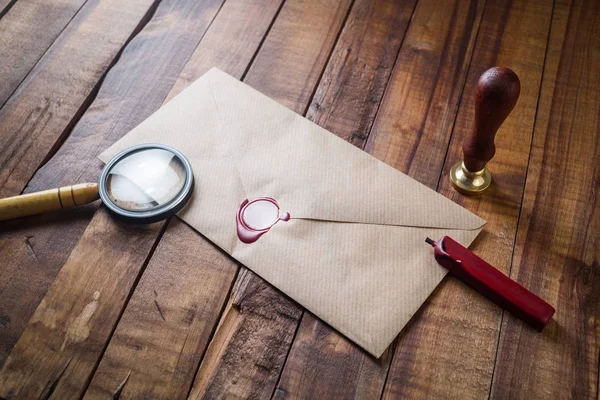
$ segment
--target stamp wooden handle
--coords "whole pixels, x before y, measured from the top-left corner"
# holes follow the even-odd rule
[[[478,81],[475,93],[475,122],[471,136],[465,140],[463,146],[464,164],[468,171],[475,172],[483,170],[488,161],[492,159],[495,153],[494,139],[497,131],[514,107],[520,94],[520,81],[516,74],[510,69],[501,67],[493,67],[484,72]]]
[[[59,209],[68,208],[89,203],[98,199],[98,185],[95,183],[84,183],[47,190],[23,195],[0,199],[0,221],[8,220],[21,217],[38,214]]]

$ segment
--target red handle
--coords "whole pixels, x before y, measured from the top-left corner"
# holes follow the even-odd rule
[[[436,243],[430,239],[426,241],[434,246],[435,257],[437,262],[451,272],[455,276],[484,296],[541,332],[555,313],[555,309],[543,300],[504,274],[448,236],[444,236],[441,240]]]

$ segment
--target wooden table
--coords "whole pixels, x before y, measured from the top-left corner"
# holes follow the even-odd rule
[[[471,249],[556,307],[555,319],[541,335],[452,278],[447,277],[380,360],[374,359],[240,265],[178,219],[143,227],[116,222],[98,202],[78,209],[0,224],[0,397],[15,398],[233,398],[507,398],[598,399],[600,320],[600,2],[593,0],[200,0],[0,0],[0,197],[98,179],[101,165],[96,156],[214,65],[485,218],[489,223]],[[466,198],[450,188],[447,177],[450,165],[461,157],[461,146],[473,123],[473,89],[480,74],[493,65],[509,66],[520,76],[522,87],[519,103],[498,134],[496,156],[489,165],[496,181],[482,197]]]

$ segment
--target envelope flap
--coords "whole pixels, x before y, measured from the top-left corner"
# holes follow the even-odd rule
[[[441,195],[348,143],[255,90],[214,68],[207,75],[215,102],[224,127],[224,135],[232,135],[229,142],[246,193],[250,199],[265,196],[276,198],[283,210],[289,212],[292,218],[312,219],[345,222],[459,229],[477,229],[486,223],[480,218]]]
[[[119,152],[129,147],[137,144],[158,142],[176,148],[191,160],[199,156],[205,161],[207,153],[217,159],[230,155],[228,136],[222,134],[223,129],[222,118],[218,112],[208,79],[204,77],[199,79],[123,137],[98,156],[102,161],[107,162]],[[192,166],[195,170],[197,166],[192,162]]]

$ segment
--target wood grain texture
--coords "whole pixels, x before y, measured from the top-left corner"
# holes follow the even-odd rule
[[[181,73],[167,98],[168,101],[214,66],[240,80],[249,67],[253,58],[257,52],[282,5],[284,0],[227,0],[215,20]]]
[[[414,7],[415,2],[381,1],[360,0],[355,2],[308,110],[307,118],[360,148],[364,146],[388,81]],[[289,396],[302,398],[379,397],[383,387],[391,353],[387,353],[379,360],[375,360],[310,313],[304,313],[274,396],[280,398]]]
[[[350,8],[351,0],[317,2],[312,0],[294,0],[286,2],[246,76],[244,82],[287,107],[298,113],[304,114],[315,89],[318,81]]]
[[[208,398],[270,398],[278,379],[302,312],[301,308],[246,268],[241,268],[229,301],[198,372],[189,399]]]
[[[110,143],[107,143],[112,137],[126,133],[119,130],[127,123],[132,123],[117,120],[118,125],[116,131],[109,129],[103,132],[104,136],[97,137],[97,133],[88,131],[87,128],[99,125],[96,123],[112,116],[111,111],[116,111],[118,116],[121,116],[123,108],[127,109],[127,106],[131,106],[131,110],[139,110],[140,106],[137,104],[129,104],[125,98],[118,104],[122,107],[111,108],[111,107],[102,106],[107,103],[111,103],[120,98],[116,96],[111,101],[110,95],[118,92],[122,97],[123,93],[122,84],[129,88],[141,90],[151,90],[146,88],[142,89],[142,85],[147,82],[148,77],[157,72],[152,68],[147,66],[139,69],[131,68],[132,65],[137,65],[138,62],[137,57],[148,58],[148,54],[143,52],[144,44],[159,51],[160,47],[157,49],[156,36],[157,27],[149,23],[150,28],[146,36],[146,30],[142,31],[134,41],[129,45],[133,47],[130,54],[130,46],[125,50],[119,62],[111,71],[104,84],[103,88],[100,92],[96,101],[88,113],[89,117],[82,120],[83,127],[81,131],[77,131],[70,139],[75,138],[71,143],[71,148],[67,144],[62,148],[66,151],[62,154],[64,158],[59,160],[55,166],[58,168],[64,164],[71,165],[77,162],[73,153],[78,153],[76,157],[81,157],[81,153],[77,150],[82,148],[94,155]],[[187,4],[196,4],[198,3],[180,2],[163,2],[157,11],[155,16],[158,27],[165,31],[166,39],[169,39],[169,32],[176,33],[182,26],[175,20],[165,20],[162,7],[170,13],[177,10],[170,10],[176,5],[183,6]],[[130,265],[129,275],[136,276],[141,266],[138,260],[132,260],[133,265]],[[108,240],[104,251],[108,252],[115,251],[114,257],[122,257],[127,254],[119,254],[123,251],[118,249],[112,249]],[[102,219],[98,220],[98,213],[90,223],[90,227],[101,227],[107,222]],[[129,390],[134,392],[138,390],[142,391],[150,389],[142,383],[136,386],[134,382]],[[155,88],[158,93],[162,90],[170,88],[163,81],[159,81]],[[133,115],[128,115],[131,119],[139,118],[140,114],[144,112],[152,112],[143,108]],[[128,243],[126,238],[120,237],[115,237],[114,240],[119,240],[123,246]],[[90,161],[84,159],[80,162],[91,164],[91,166],[95,166],[98,162],[93,159]],[[153,235],[148,233],[148,236],[155,240],[159,229],[155,227]],[[194,373],[196,368],[192,365],[188,365],[188,373]],[[216,317],[221,307],[210,310]],[[165,43],[166,46],[171,46],[173,42],[168,40],[165,42],[158,41],[158,43]],[[115,298],[115,307],[120,303],[123,308],[121,299]],[[194,15],[187,14],[191,22],[197,24],[193,19]],[[188,268],[197,268],[196,264],[188,264]],[[197,243],[189,242],[192,247],[197,246]],[[164,60],[173,54],[166,53]],[[157,63],[158,68],[165,66]],[[91,171],[84,171],[84,173],[94,173]],[[91,112],[99,109],[102,112]],[[133,238],[129,243],[133,246]],[[155,97],[149,96],[149,99],[155,99]],[[185,249],[180,249],[185,255]],[[129,377],[135,381],[136,377]],[[84,382],[77,382],[77,384],[84,384]],[[273,7],[274,12],[278,7]],[[182,47],[187,44],[183,42]],[[115,127],[109,125],[110,129]],[[100,215],[105,212],[101,210]],[[174,63],[174,68],[178,65]],[[135,84],[139,82],[140,86]],[[216,250],[213,249],[213,255]],[[51,173],[52,169],[47,172]],[[125,65],[121,65],[122,61]],[[166,97],[166,93],[162,98]],[[88,145],[84,145],[87,141]],[[23,369],[27,369],[26,365]],[[120,67],[124,68],[121,71]],[[196,355],[201,354],[201,351]],[[152,43],[145,43],[149,41]],[[196,240],[203,240],[199,238]],[[77,132],[80,132],[78,136]]]
[[[190,398],[221,396],[232,396],[244,398],[268,397],[272,394],[282,369],[302,312],[301,308],[253,273],[242,267],[234,290],[194,382]],[[304,112],[349,10],[350,2],[288,1],[284,5],[246,77],[244,82],[298,112]],[[252,346],[246,344],[250,339]]]
[[[391,353],[386,353],[380,360],[375,360],[327,326],[306,313],[301,324],[278,388],[276,395],[283,398],[287,395],[305,398],[317,397],[330,398],[376,398],[380,396],[390,360]],[[397,61],[404,63],[394,71],[398,79],[400,67],[411,69],[425,61],[432,63],[445,56],[443,63],[430,65],[433,74],[455,73],[456,69],[463,68],[462,75],[463,82],[477,24],[473,31],[465,28],[473,25],[481,15],[481,9],[474,15],[468,9],[451,23],[449,15],[445,29],[436,30],[428,35],[428,43],[436,47],[426,60],[414,56],[410,45],[402,48]],[[435,2],[420,2],[420,6],[415,10],[405,43],[422,36],[426,25],[430,20],[431,14],[436,8]],[[455,41],[461,39],[471,44],[468,49],[458,49],[466,53],[460,58],[456,54],[444,55],[444,45],[448,40],[449,35]],[[453,91],[446,89],[445,96],[441,93],[436,101],[452,107],[462,88],[462,82],[458,81]],[[359,146],[364,145],[368,132],[368,124],[366,132],[361,132],[362,141],[355,136],[352,141]],[[382,107],[389,107],[398,94],[387,94]],[[427,116],[428,107],[414,107],[410,110],[416,114]],[[389,113],[388,122],[398,121],[398,114]],[[382,160],[393,164],[393,159],[384,155]],[[439,172],[432,169],[431,172],[437,180]],[[444,152],[440,152],[440,168],[443,160]],[[432,97],[437,89],[434,85],[430,93]],[[438,17],[444,13],[440,11],[433,18]],[[343,80],[343,85],[348,85],[349,80]],[[354,121],[348,114],[347,117],[350,123]],[[328,82],[326,72],[323,82]],[[444,85],[444,81],[440,81],[438,85]],[[380,134],[376,129],[372,134]],[[335,127],[329,127],[335,132]]]
[[[369,139],[372,151],[384,161],[408,173],[410,166],[395,165],[398,155],[395,151],[377,152],[382,144],[388,143],[390,135],[399,135],[395,124],[402,120],[401,115],[407,114],[421,125],[426,121],[433,126],[438,125],[446,128],[422,132],[422,140],[439,143],[440,148],[434,148],[430,145],[420,147],[412,157],[428,160],[421,175],[430,181],[437,181],[445,154],[445,139],[438,139],[436,135],[450,135],[454,120],[455,109],[464,83],[483,6],[473,3],[471,8],[460,9],[458,2],[446,2],[441,9],[438,1],[420,1],[415,10],[384,100],[378,114],[378,119]],[[318,397],[359,397],[378,398],[382,391],[393,349],[379,360],[375,360],[327,326],[307,314],[300,327],[280,382],[282,398],[289,394],[303,398]],[[442,26],[434,30],[430,29],[431,21],[442,22]],[[415,51],[414,46],[424,46],[425,42],[428,51]],[[438,168],[431,167],[431,160],[435,157],[431,151],[439,158],[432,161]],[[399,156],[409,157],[405,149],[397,150],[405,153]],[[448,14],[447,9],[455,9],[455,14]],[[430,103],[424,100],[428,99],[437,106],[433,109]],[[453,42],[452,49],[446,47]]]
[[[511,276],[520,283],[531,288],[554,305],[557,310],[553,321],[541,335],[511,316],[504,316],[491,394],[493,398],[565,398],[593,399],[598,397],[598,386],[600,339],[600,204],[598,196],[600,184],[600,71],[596,66],[600,57],[600,3],[591,1],[558,1],[555,6],[531,154]]]
[[[156,234],[162,223],[145,226],[122,223],[112,218],[103,208],[95,217],[43,299],[0,371],[0,397],[19,398],[72,398],[82,395],[106,343],[110,336],[136,278],[155,241]]]
[[[308,109],[307,118],[356,146],[363,148],[370,131],[390,76],[415,5],[416,1],[387,1],[357,0],[354,4]]]
[[[274,398],[281,399],[289,398],[346,399],[380,399],[393,351],[393,347],[385,351],[380,358],[376,359],[357,346],[309,312],[305,311],[303,316],[275,393]]]
[[[125,397],[184,398],[188,393],[199,363],[208,343],[209,335],[217,323],[238,267],[236,263],[187,225],[173,221],[160,243],[120,322],[86,394],[85,398],[101,398],[118,393]],[[241,60],[251,61],[253,54],[247,50],[258,47],[280,5],[279,1],[264,1],[244,0],[232,2],[222,8],[200,44],[188,62],[180,79],[193,79],[191,71],[205,72],[207,60],[224,71],[242,74],[246,67],[239,68]],[[260,9],[262,23],[248,24],[244,23],[246,14],[256,15]],[[226,51],[223,46],[215,48],[213,43],[232,43],[230,50]],[[179,91],[181,86],[175,85],[168,97]],[[208,46],[201,44],[208,38],[212,44]],[[244,41],[245,47],[237,46],[238,41]],[[163,294],[162,301],[154,291]],[[152,279],[146,280],[146,274],[151,274]]]
[[[448,152],[439,185],[439,192],[452,199],[488,221],[484,231],[471,247],[475,253],[506,274],[509,270],[527,166],[552,9],[552,1],[514,1],[510,2],[487,0]],[[488,395],[493,368],[502,310],[454,278],[447,277],[425,303],[414,322],[403,332],[397,344],[383,398],[410,397],[481,398]],[[450,166],[462,157],[462,146],[465,138],[471,133],[474,121],[474,90],[481,74],[493,65],[502,65],[513,69],[521,79],[521,96],[513,112],[496,135],[496,156],[488,165],[494,180],[492,186],[481,197],[460,196],[451,186],[448,177]],[[428,168],[417,159],[412,161],[411,170],[423,171]]]
[[[94,204],[85,206],[18,220],[2,222],[0,226],[0,256],[2,260],[2,279],[0,279],[0,366],[6,358],[18,339],[49,287],[68,258],[71,251],[87,225],[98,205]],[[72,237],[72,232],[77,232],[77,238]]]
[[[78,182],[98,180],[102,164],[97,158],[98,154],[146,118],[160,106],[221,5],[221,1],[191,2],[180,0],[163,0],[150,22],[127,46],[107,75],[94,101],[81,118],[64,144],[48,163],[38,170],[29,183],[26,192],[31,192]],[[0,362],[4,359],[17,340],[32,314],[89,223],[99,204],[86,207],[3,224],[0,234],[0,255],[5,261],[2,275],[7,278],[0,280],[0,320],[7,321],[0,325]],[[67,120],[77,118],[72,110],[62,115]],[[47,95],[46,88],[39,95]],[[5,123],[0,118],[0,127]]]
[[[195,381],[192,397],[378,397],[390,363],[384,398],[599,398],[599,227],[597,192],[600,182],[598,42],[598,3],[588,0],[539,0],[463,2],[418,0],[421,17],[411,20],[410,39],[405,43],[370,137],[369,131],[389,69],[369,70],[374,58],[361,67],[359,54],[380,54],[383,45],[392,47],[393,37],[366,47],[346,46],[342,33],[306,115],[360,147],[367,139],[372,153],[491,221],[473,248],[475,252],[556,306],[557,318],[541,336],[450,277],[444,281],[380,361],[375,360],[247,270],[243,268],[227,301],[226,290],[237,270],[233,262],[180,221],[173,221],[153,254],[153,245],[160,236],[160,225],[150,226],[140,234],[114,224],[102,209],[88,225],[98,205],[0,225],[0,365],[76,243],[71,257],[52,286],[0,375],[0,396],[55,398],[81,397],[107,343],[108,347],[87,394],[88,398],[185,397],[224,303],[225,311]],[[186,12],[207,2],[162,0],[152,29],[144,29],[126,48],[107,76],[96,99],[57,154],[32,179],[26,192],[97,178],[100,165],[95,156],[214,64],[241,78],[260,46],[261,71],[249,70],[252,85],[303,113],[313,92],[331,48],[322,8],[309,24],[295,14],[286,23],[287,35],[261,42],[283,0],[227,0],[203,39],[205,15]],[[489,165],[495,180],[490,192],[481,198],[466,199],[453,192],[446,179],[449,166],[461,157],[461,143],[473,124],[472,90],[480,73],[494,64],[513,68],[522,79],[524,95],[497,138],[498,153]],[[89,17],[101,0],[89,0],[46,54],[54,54]],[[361,28],[369,19],[353,20],[353,13],[367,0],[356,0],[343,32]],[[96,94],[93,89],[58,140],[62,140]],[[208,293],[197,293],[189,285],[204,279]],[[303,11],[311,0],[284,6]],[[109,263],[110,271],[91,269],[90,265]],[[121,310],[126,309],[110,343],[110,337]],[[309,35],[320,36],[320,42],[304,39]],[[359,40],[368,43],[369,30]]]
[[[121,48],[140,25],[144,24],[151,13],[155,0],[135,0],[124,7],[116,0],[102,0],[92,8],[82,13],[86,15],[84,21],[74,20],[39,63],[0,112],[0,197],[19,194],[37,169],[60,143],[92,98],[94,90],[108,68],[115,60]],[[114,24],[114,29],[102,30],[108,20]]]
[[[234,338],[233,343],[228,346],[227,354],[219,354],[218,360],[229,367],[228,371],[240,374],[239,381],[252,382],[250,389],[239,383],[235,388],[249,393],[253,390],[261,389],[270,394],[278,375],[291,341],[296,324],[286,324],[291,328],[287,335],[282,335],[281,331],[273,328],[273,323],[277,327],[281,327],[286,320],[295,317],[296,323],[301,311],[289,301],[281,301],[281,295],[263,282],[246,272],[244,276],[249,279],[240,278],[228,309],[245,310],[241,313],[235,311],[227,312],[228,316],[238,316],[226,320],[236,322],[242,329],[235,329],[231,334]],[[248,349],[247,340],[253,340],[257,348],[267,349],[262,357],[262,363],[254,359],[254,368],[250,370],[248,363],[230,362],[229,354],[233,356],[234,361],[239,352]],[[231,383],[231,375],[222,374],[225,369],[219,368],[220,374],[212,374],[206,385],[201,383],[197,384],[195,389],[210,393],[218,392]],[[198,53],[199,57],[193,60],[192,66],[185,69],[201,71],[206,59],[211,59],[211,54]],[[277,323],[277,319],[271,316],[278,313],[271,310],[272,298],[276,298],[281,306],[280,314],[284,315],[282,323]],[[164,271],[176,272],[166,261],[161,265]],[[234,73],[239,60],[235,60],[236,64],[224,64],[225,70],[232,68]],[[190,237],[188,242],[193,248],[195,243],[203,241],[198,235],[196,240]],[[223,337],[224,329],[220,329],[216,341]],[[253,332],[255,327],[265,327],[258,333]],[[239,35],[239,30],[230,31],[230,35]],[[211,48],[200,45],[199,50],[204,51]],[[145,338],[140,338],[138,344],[147,343]],[[187,268],[198,268],[194,263],[190,263]],[[270,382],[270,385],[261,386],[262,381]],[[236,343],[244,346],[240,349],[235,347]],[[205,363],[202,371],[206,371],[206,366],[210,363]],[[233,26],[226,18],[227,26]],[[221,37],[221,41],[233,38]],[[279,342],[281,349],[277,346],[272,345]],[[253,379],[242,379],[251,375]],[[182,253],[187,251],[179,246]],[[209,350],[209,356],[214,351]],[[257,295],[250,296],[249,292]],[[224,61],[234,59],[230,57]],[[220,22],[218,17],[215,23]],[[211,37],[210,31],[207,37]]]
[[[369,153],[411,176],[420,182],[432,188],[436,187],[454,122],[471,54],[483,8],[483,1],[470,1],[466,4],[459,1],[446,0],[442,1],[418,1],[414,14],[421,18],[412,20],[388,88],[386,98],[377,116],[373,130],[365,148]]]
[[[226,253],[218,252],[210,242],[194,240],[197,234],[176,217],[169,225],[125,310],[95,375],[85,395],[85,399],[108,398],[118,392],[122,398],[186,399],[199,363],[236,275],[238,265]]]
[[[20,0],[13,5],[0,20],[0,70],[0,107],[2,106],[69,23],[87,0],[58,0],[49,2],[32,0]],[[4,14],[4,9],[9,6],[10,1],[2,1],[0,5],[0,15]]]

